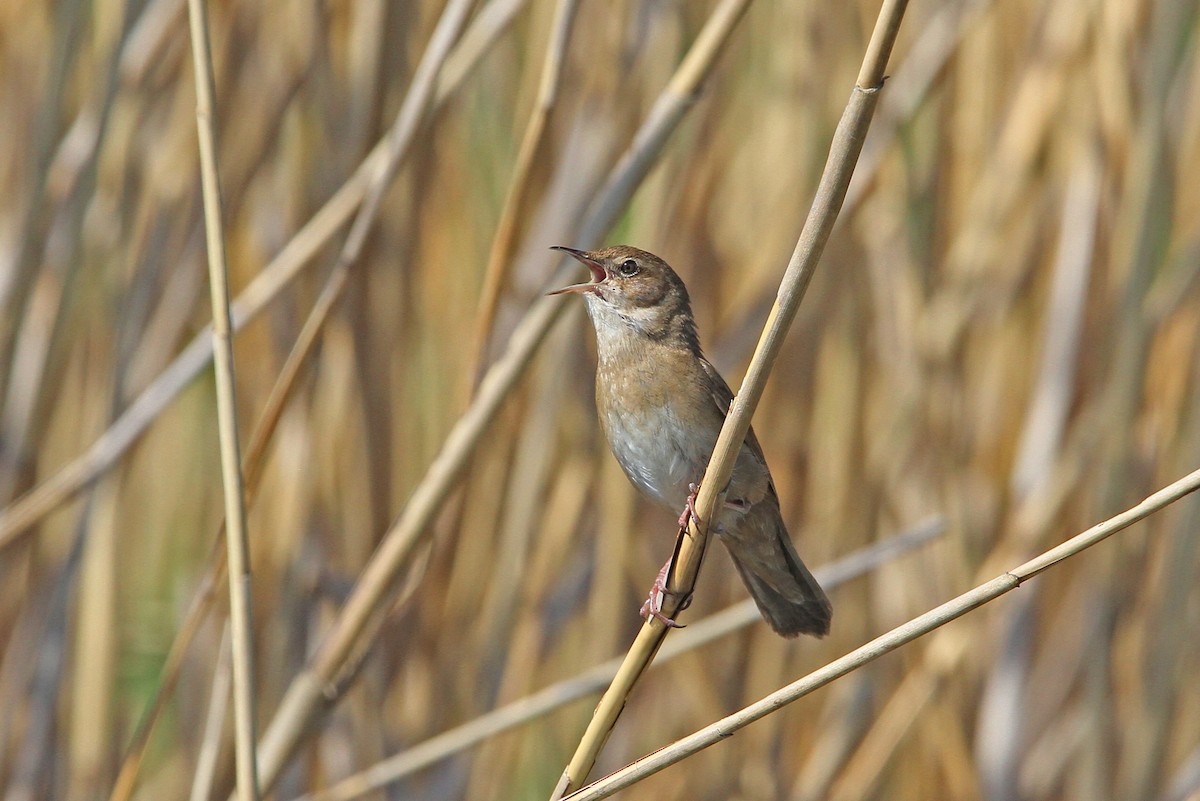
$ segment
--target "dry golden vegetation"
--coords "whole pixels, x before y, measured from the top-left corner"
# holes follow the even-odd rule
[[[575,299],[540,297],[567,273],[549,246],[629,242],[664,255],[688,282],[708,355],[737,385],[795,243],[878,10],[876,3],[646,2],[249,3],[230,0],[210,6],[225,233],[238,334],[233,344],[248,496],[259,766],[275,798],[547,799],[617,658],[641,625],[636,612],[676,533],[672,518],[640,501],[608,453],[593,415],[591,343]],[[628,704],[592,775],[610,771],[740,708],[883,632],[1109,516],[1200,465],[1200,81],[1197,6],[1188,0],[967,1],[910,6],[849,198],[754,419],[802,555],[817,567],[916,528],[925,538],[836,582],[834,630],[825,640],[782,641],[745,608],[699,624],[745,594],[721,547],[710,550],[693,605]],[[0,784],[7,799],[226,798],[234,780],[221,489],[192,63],[185,0],[134,2],[0,3],[0,641]],[[1013,592],[623,792],[626,798],[1181,801],[1200,798],[1200,504],[1188,497]],[[707,30],[723,21],[732,34],[711,42],[711,72],[691,91]]]

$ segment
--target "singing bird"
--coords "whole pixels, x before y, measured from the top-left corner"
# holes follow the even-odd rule
[[[733,397],[730,388],[702,353],[686,287],[672,268],[659,257],[631,246],[615,246],[591,252],[556,246],[588,267],[593,279],[549,293],[581,293],[596,333],[598,357],[595,394],[600,422],[612,452],[630,481],[651,499],[672,510],[684,509],[681,526],[694,508],[696,485],[702,478]],[[832,609],[826,595],[797,554],[781,516],[779,500],[759,442],[751,428],[740,449],[723,503],[709,529],[725,544],[742,579],[766,621],[778,633],[788,638],[802,633],[822,636],[829,631]],[[649,613],[660,617],[652,589]],[[661,594],[666,565],[655,587]]]

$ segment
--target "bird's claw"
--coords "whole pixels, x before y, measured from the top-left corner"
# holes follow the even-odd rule
[[[655,619],[668,628],[685,628],[685,624],[681,624],[661,612],[662,605],[666,590],[656,582],[646,600],[639,611],[639,615],[647,620]]]
[[[678,523],[681,530],[687,528],[691,520],[695,520],[699,526],[700,520],[695,508],[695,503],[698,493],[698,486],[694,483],[689,483],[689,494],[685,502],[685,507],[679,518]]]
[[[670,558],[663,566],[655,578],[648,596],[639,611],[639,616],[648,620],[652,618],[656,619],[668,628],[685,628],[685,624],[680,624],[661,612],[665,596],[674,594],[666,588],[666,582],[672,562]],[[689,597],[681,606],[679,612],[687,608],[691,601]]]

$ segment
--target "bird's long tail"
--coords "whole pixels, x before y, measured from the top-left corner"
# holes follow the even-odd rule
[[[734,526],[730,526],[720,533],[746,586],[766,621],[780,636],[791,637],[804,634],[823,636],[829,632],[832,613],[831,604],[819,584],[800,559],[783,523],[777,506],[769,502],[762,502],[750,508]]]

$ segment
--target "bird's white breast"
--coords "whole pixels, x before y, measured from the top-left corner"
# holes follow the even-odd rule
[[[605,428],[613,454],[631,481],[646,494],[672,509],[682,510],[688,494],[688,483],[700,480],[696,472],[696,455],[685,452],[685,444],[678,435],[684,429],[669,408],[650,409],[638,414],[633,414],[619,408],[610,408],[606,415]]]

